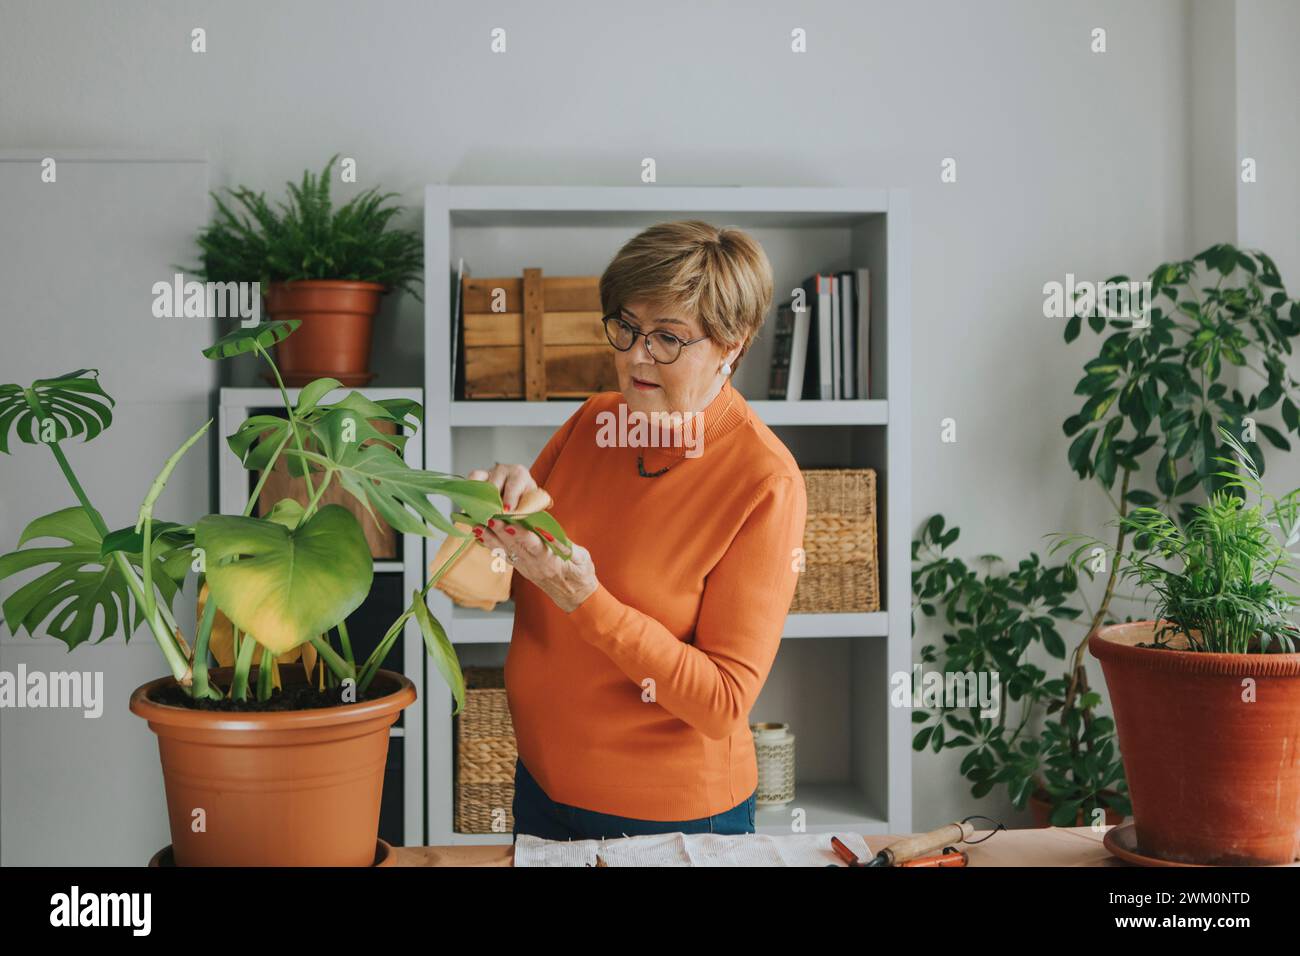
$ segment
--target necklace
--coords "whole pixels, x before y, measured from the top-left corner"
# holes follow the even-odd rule
[[[644,465],[644,457],[640,452],[637,456],[638,473],[640,477],[647,478],[656,478],[661,476],[667,472],[673,465],[669,465],[652,472],[646,472]],[[726,408],[729,409],[732,403],[730,394],[729,394]]]
[[[646,478],[655,478],[664,474],[672,466],[667,466],[656,471],[652,472],[647,472],[644,467],[644,462],[643,455],[639,454],[637,456],[638,472],[641,477]]]

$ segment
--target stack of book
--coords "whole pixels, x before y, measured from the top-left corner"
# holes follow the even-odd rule
[[[869,370],[869,273],[866,269],[812,275],[802,283],[799,296],[778,306],[774,330],[774,340],[768,398],[776,400],[816,400],[867,399],[870,393]]]

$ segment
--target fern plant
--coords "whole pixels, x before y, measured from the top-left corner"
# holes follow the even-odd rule
[[[264,289],[269,283],[302,280],[347,280],[377,283],[411,293],[418,301],[421,297],[414,286],[422,281],[423,251],[422,237],[414,231],[389,228],[391,221],[404,207],[386,204],[396,193],[379,193],[376,186],[366,190],[334,210],[329,186],[337,153],[318,176],[304,170],[301,183],[287,182],[289,200],[271,207],[264,195],[243,187],[227,190],[230,202],[217,193],[211,194],[218,210],[213,222],[201,231],[196,241],[201,251],[201,266],[185,270],[207,282],[260,281]]]

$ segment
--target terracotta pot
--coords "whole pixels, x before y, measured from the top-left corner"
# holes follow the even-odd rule
[[[402,674],[380,669],[370,689],[389,693],[377,699],[329,708],[273,712],[219,712],[164,705],[149,699],[154,689],[174,683],[170,676],[146,683],[132,693],[129,706],[157,734],[168,808],[173,854],[176,866],[371,866],[375,862],[381,796],[391,728],[401,710],[416,700],[414,684]],[[282,668],[281,679],[284,684],[303,684],[305,677],[299,668]],[[193,833],[194,810],[205,810],[206,831]],[[230,667],[213,669],[213,678],[224,685],[230,678]]]
[[[397,858],[396,852],[392,846],[382,839],[378,839],[372,867],[395,867]],[[172,846],[170,844],[154,854],[146,865],[151,868],[174,867],[175,865]]]
[[[1140,853],[1170,861],[1206,865],[1262,865],[1288,863],[1300,857],[1300,654],[1224,654],[1135,647],[1153,641],[1156,622],[1139,622],[1105,627],[1089,639],[1089,651],[1100,661],[1109,691],[1133,809],[1137,843]],[[1254,703],[1244,700],[1247,679],[1253,682]]]
[[[299,386],[321,377],[339,378],[346,384],[358,384],[358,379],[368,379],[373,319],[378,310],[385,287],[375,283],[335,280],[300,280],[270,284],[266,293],[266,311],[270,320],[299,319],[302,323],[294,333],[276,346],[276,363],[287,385]]]
[[[1041,790],[1030,796],[1028,805],[1035,828],[1046,828],[1052,826],[1050,820],[1054,807],[1048,794]],[[1105,825],[1120,825],[1126,817],[1107,806],[1104,810]],[[1090,814],[1087,819],[1081,807],[1072,826],[1090,826],[1092,822]]]

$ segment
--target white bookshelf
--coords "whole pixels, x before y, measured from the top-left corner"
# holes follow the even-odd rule
[[[878,475],[882,611],[862,614],[790,614],[779,654],[750,720],[789,720],[796,737],[796,798],[784,809],[758,809],[759,832],[790,832],[793,809],[804,811],[807,831],[907,832],[911,830],[910,711],[889,707],[890,674],[910,672],[910,245],[907,190],[844,188],[427,186],[425,190],[425,460],[429,469],[461,474],[496,460],[530,463],[546,439],[581,403],[574,401],[454,401],[451,377],[451,305],[456,263],[462,255],[476,277],[519,275],[524,267],[539,267],[548,275],[598,275],[622,243],[653,222],[694,217],[747,230],[762,244],[773,265],[778,303],[811,272],[865,267],[871,270],[871,383],[867,398],[853,401],[768,401],[766,395],[772,316],[736,372],[735,384],[761,418],[786,442],[802,467],[873,467]],[[450,692],[440,680],[430,680],[427,701],[427,841],[432,844],[510,842],[510,834],[453,833],[453,749]],[[511,638],[514,616],[508,603],[489,613],[459,607],[435,588],[429,601],[466,664],[502,664]]]
[[[405,625],[402,637],[404,672],[415,686],[418,700],[404,711],[401,726],[390,727],[390,737],[401,739],[403,794],[403,845],[425,845],[425,723],[426,691],[425,650],[418,624],[413,621]],[[219,390],[218,422],[221,446],[217,457],[219,514],[242,514],[250,493],[248,472],[224,443],[249,417],[260,410],[283,408],[280,390],[270,387],[235,388],[224,387]],[[400,575],[404,602],[392,612],[394,621],[405,607],[411,593],[425,583],[424,540],[420,535],[402,534],[402,560],[375,560],[373,569],[377,575]],[[354,390],[373,400],[402,399],[424,402],[421,389],[359,387],[335,389],[320,400],[323,405],[338,401]],[[424,447],[418,436],[404,445],[404,460],[411,468],[423,468]],[[296,404],[301,389],[287,389],[290,401]]]

